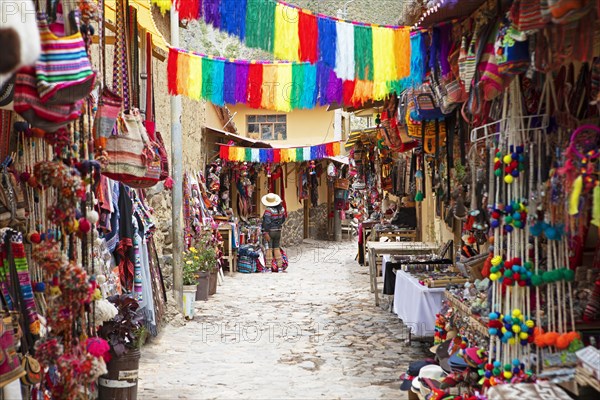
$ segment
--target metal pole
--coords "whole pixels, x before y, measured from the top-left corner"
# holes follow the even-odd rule
[[[171,96],[170,100],[171,112],[171,158],[173,167],[172,171],[174,183],[172,191],[172,227],[173,249],[173,293],[178,309],[183,311],[183,288],[182,265],[183,241],[182,214],[183,187],[182,154],[182,127],[181,123],[182,105],[180,96]],[[179,47],[179,17],[175,7],[171,7],[170,16],[171,47]]]

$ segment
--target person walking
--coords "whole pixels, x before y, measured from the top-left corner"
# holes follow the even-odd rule
[[[277,272],[283,266],[283,262],[280,248],[281,232],[282,228],[287,216],[285,208],[283,207],[281,198],[276,194],[272,193],[268,193],[260,199],[266,208],[262,218],[262,229],[265,246],[265,268],[272,268],[272,272]],[[275,264],[272,263],[274,258]]]

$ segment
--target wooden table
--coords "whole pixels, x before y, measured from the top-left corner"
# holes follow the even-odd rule
[[[379,299],[376,262],[378,257],[384,254],[397,255],[420,255],[433,253],[440,248],[439,244],[423,242],[376,242],[368,241],[369,255],[369,268],[371,292],[375,294],[375,302],[378,307],[379,303]]]

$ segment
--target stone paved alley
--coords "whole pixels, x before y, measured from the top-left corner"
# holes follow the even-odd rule
[[[333,244],[324,242],[315,242],[288,250],[291,264],[287,273],[226,276],[225,282],[208,302],[197,302],[195,319],[182,326],[167,326],[162,335],[144,348],[140,366],[139,399],[404,399],[407,393],[399,391],[398,377],[410,361],[423,356],[427,349],[418,344],[406,345],[407,331],[393,314],[375,306],[369,290],[368,268],[359,266],[355,260],[356,243]]]

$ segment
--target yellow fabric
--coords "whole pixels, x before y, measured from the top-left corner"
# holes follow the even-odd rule
[[[151,0],[152,4],[156,5],[160,11],[163,15],[168,11],[170,11],[172,2],[172,0]]]
[[[373,41],[374,79],[374,84],[373,99],[380,100],[386,97],[389,93],[389,82],[396,80],[396,65],[394,55],[394,30],[389,28],[379,27],[372,27]]]
[[[284,64],[277,64],[277,84],[275,87],[275,109],[278,111],[289,112],[292,110],[291,105],[290,89],[292,81],[292,63],[286,63]]]
[[[336,156],[340,155],[341,142],[336,142],[334,143],[333,144],[333,155]]]
[[[299,34],[298,30],[299,24],[299,16],[298,9],[278,3],[275,12],[275,27],[274,50],[274,55],[277,59],[292,61],[300,61],[299,56]]]
[[[269,110],[275,110],[275,97],[278,92],[279,88],[276,86],[277,82],[277,78],[278,64],[263,64],[263,74],[262,93],[261,108]]]
[[[396,78],[401,79],[410,76],[410,31],[406,28],[394,30],[394,55],[396,63]]]
[[[189,62],[189,77],[188,96],[192,99],[196,100],[200,100],[201,96],[202,86],[202,58],[198,56],[191,55]]]
[[[189,53],[180,52],[177,58],[177,93],[188,97],[189,93],[188,89],[189,87],[188,83],[189,71],[189,67],[190,57]]]
[[[574,180],[572,190],[569,199],[569,209],[568,211],[570,215],[575,215],[579,213],[578,207],[583,185],[583,177],[580,175]]]
[[[129,4],[137,9],[138,26],[142,29],[152,34],[152,39],[154,46],[168,53],[168,48],[167,44],[159,30],[155,26],[150,8],[150,4],[148,0],[129,0]],[[107,20],[112,22],[116,21],[115,8],[115,1],[105,1],[105,11],[104,15]],[[153,4],[156,4],[163,14],[171,8],[171,0],[152,0]]]
[[[592,218],[591,223],[596,226],[600,228],[600,185],[597,184],[594,188],[593,191],[593,199]]]

